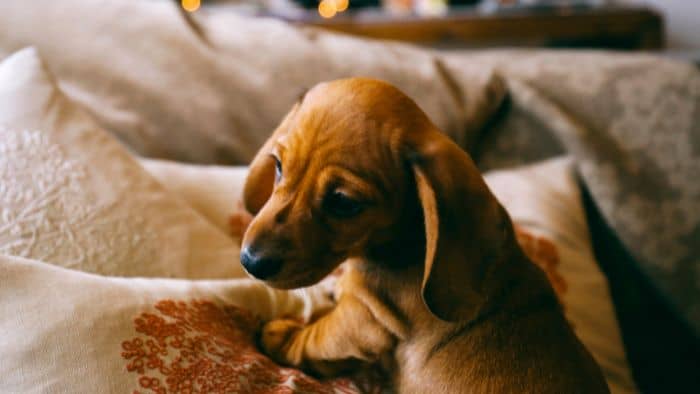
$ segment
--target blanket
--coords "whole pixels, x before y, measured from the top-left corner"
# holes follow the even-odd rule
[[[597,52],[483,51],[448,55],[448,65],[457,72],[473,68],[491,69],[502,75],[508,84],[511,106],[504,117],[486,132],[478,149],[479,164],[486,169],[534,161],[566,152],[575,157],[579,174],[598,209],[645,274],[678,312],[700,333],[700,181],[700,71],[692,65],[648,55],[619,55]]]

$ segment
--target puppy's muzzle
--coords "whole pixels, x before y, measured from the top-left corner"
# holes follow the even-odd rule
[[[256,278],[262,280],[272,277],[282,269],[283,260],[281,258],[277,258],[273,256],[267,256],[257,251],[251,250],[251,247],[245,247],[241,250],[240,257],[240,261],[247,272]]]

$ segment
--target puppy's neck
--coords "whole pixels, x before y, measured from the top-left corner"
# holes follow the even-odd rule
[[[423,266],[425,258],[425,240],[422,234],[410,234],[410,236],[399,237],[383,242],[369,245],[365,252],[365,258],[372,264],[390,271],[403,271],[410,268],[419,267]]]
[[[518,315],[543,301],[556,303],[556,297],[544,273],[531,262],[520,248],[510,226],[508,235],[505,240],[504,253],[493,257],[485,273],[479,301],[470,303],[468,310],[463,311],[464,320],[456,323],[462,325],[480,321],[502,313]],[[394,305],[408,321],[416,320],[437,319],[429,311],[421,299],[421,287],[425,256],[425,241],[422,232],[396,231],[397,237],[371,246],[367,249],[361,269],[365,274],[369,283],[385,294],[386,301]]]

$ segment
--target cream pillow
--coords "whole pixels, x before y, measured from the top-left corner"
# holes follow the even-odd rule
[[[370,76],[391,82],[413,97],[443,131],[462,142],[466,126],[475,127],[465,116],[475,112],[470,108],[473,92],[477,102],[482,94],[471,89],[460,89],[430,52],[394,43],[364,40],[318,30],[301,29],[275,19],[243,17],[224,9],[203,7],[193,16],[200,29],[191,28],[178,10],[179,1],[74,0],[33,0],[28,1],[0,1],[0,56],[30,45],[36,46],[50,65],[68,96],[87,108],[100,124],[117,135],[136,151],[147,156],[198,162],[248,163],[255,153],[302,92],[321,81],[351,76]]]
[[[594,256],[584,210],[572,160],[568,158],[558,158],[540,163],[511,170],[492,171],[485,176],[487,184],[509,213],[517,227],[524,230],[519,239],[525,250],[535,260],[546,261],[548,274],[558,292],[568,319],[581,340],[593,355],[603,371],[612,393],[633,393],[637,391],[626,356],[619,327],[606,278],[599,268]]]
[[[180,196],[193,208],[224,233],[231,235],[230,218],[242,209],[241,202],[242,190],[248,171],[247,166],[189,165],[171,161],[150,159],[139,159],[141,165],[169,191]],[[240,242],[240,238],[236,238],[235,242]]]
[[[24,49],[0,63],[0,253],[35,259],[70,268],[107,275],[128,276],[154,276],[192,278],[218,278],[242,276],[236,243],[206,221],[177,196],[170,193],[145,172],[142,168],[118,142],[95,125],[91,118],[65,97],[48,72],[34,49]]]
[[[594,356],[601,367],[613,393],[637,393],[627,360],[606,278],[600,270],[593,254],[590,237],[572,162],[569,158],[559,158],[529,166],[487,173],[485,178],[494,193],[511,215],[518,229],[519,240],[524,249],[548,274],[564,305],[566,314],[577,334]],[[235,204],[230,202],[239,199],[245,172],[245,167],[210,167],[149,160],[142,160],[142,164],[167,187],[175,193],[181,193],[190,204],[211,220],[222,225],[222,230],[228,230],[228,220],[235,211]],[[226,202],[218,205],[214,200]]]
[[[202,281],[106,277],[74,271],[30,260],[0,255],[0,332],[2,336],[0,342],[0,393],[83,393],[184,392],[268,393],[277,392],[329,393],[358,393],[357,385],[348,379],[336,379],[321,383],[296,370],[280,367],[256,350],[255,336],[261,321],[285,316],[307,320],[312,312],[328,306],[330,302],[322,288],[291,292],[273,290],[256,281],[245,279]]]

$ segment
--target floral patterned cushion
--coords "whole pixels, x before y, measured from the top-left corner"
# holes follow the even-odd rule
[[[219,281],[192,281],[168,279],[143,279],[107,277],[78,272],[32,260],[0,255],[0,277],[3,281],[0,291],[0,330],[3,336],[0,347],[3,357],[0,366],[0,393],[84,392],[177,393],[299,393],[318,394],[374,392],[381,387],[377,377],[366,371],[353,377],[324,380],[315,379],[298,370],[281,367],[259,352],[255,338],[261,321],[284,316],[308,320],[308,311],[329,307],[329,289],[318,287],[302,292],[276,291],[250,279]]]
[[[193,278],[220,278],[245,276],[238,261],[239,247],[227,235],[214,227],[176,196],[172,195],[150,176],[114,138],[96,126],[92,119],[65,97],[33,49],[26,49],[0,62],[0,253],[41,260],[53,264],[106,275],[127,276],[151,276]]]

